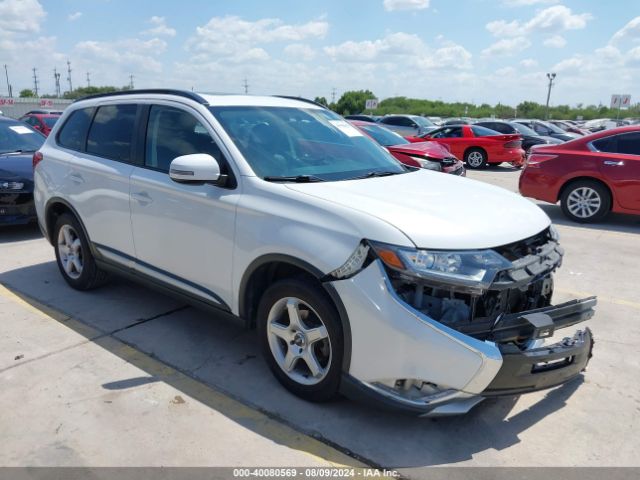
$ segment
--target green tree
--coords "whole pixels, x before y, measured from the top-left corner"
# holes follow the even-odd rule
[[[321,97],[315,97],[314,101],[326,107],[330,106],[329,105],[326,98],[323,96]]]
[[[344,93],[338,101],[335,108],[336,112],[342,115],[355,114],[363,112],[365,109],[366,100],[376,98],[372,92],[368,90],[361,90],[357,91],[348,91]]]
[[[126,87],[119,88],[112,86],[92,86],[90,87],[81,87],[74,90],[70,92],[65,92],[62,98],[69,99],[77,99],[89,95],[127,90],[130,88]]]
[[[19,96],[21,98],[31,98],[36,96],[32,89],[24,89],[20,91]]]

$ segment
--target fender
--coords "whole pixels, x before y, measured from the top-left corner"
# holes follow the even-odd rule
[[[45,221],[46,237],[50,244],[54,247],[54,242],[52,229],[52,225],[48,225],[48,219],[50,210],[54,204],[58,203],[62,204],[71,211],[78,221],[88,242],[91,247],[93,256],[99,255],[95,249],[82,219],[75,208],[66,200],[60,197],[51,197],[47,202],[45,208]]]
[[[290,264],[308,273],[319,281],[337,309],[343,332],[343,339],[344,349],[342,370],[348,373],[351,361],[352,340],[350,324],[347,313],[341,298],[332,284],[323,280],[326,274],[307,262],[295,257],[283,254],[266,254],[253,260],[243,274],[238,297],[239,301],[239,315],[250,327],[250,320],[247,315],[246,289],[250,278],[257,269],[266,264],[274,262]]]

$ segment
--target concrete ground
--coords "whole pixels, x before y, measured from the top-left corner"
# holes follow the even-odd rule
[[[0,418],[0,466],[47,465],[133,466],[196,466],[373,465],[397,469],[410,478],[426,477],[428,466],[639,466],[640,436],[640,303],[636,290],[640,283],[640,217],[613,215],[598,225],[582,226],[566,222],[557,206],[543,205],[560,230],[566,252],[564,264],[556,276],[555,302],[598,294],[597,316],[589,322],[596,339],[595,353],[584,378],[557,389],[516,397],[486,400],[464,417],[433,419],[418,419],[380,412],[347,400],[323,405],[309,404],[290,395],[277,384],[260,357],[254,332],[245,331],[238,320],[214,317],[134,284],[119,279],[93,292],[81,293],[68,288],[57,270],[52,247],[31,226],[0,230],[0,403],[5,407]],[[469,173],[470,177],[516,190],[518,173],[507,167]]]

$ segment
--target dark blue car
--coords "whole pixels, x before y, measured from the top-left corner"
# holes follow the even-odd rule
[[[32,159],[34,152],[40,148],[45,139],[43,135],[21,122],[0,116],[0,225],[13,224],[24,224],[36,220],[36,214],[33,199],[33,178]]]

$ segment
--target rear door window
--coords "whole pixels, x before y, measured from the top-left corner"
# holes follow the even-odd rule
[[[593,146],[600,152],[636,155],[640,155],[640,133],[638,132],[624,134],[611,136],[600,139],[593,142]]]
[[[74,111],[65,122],[58,135],[57,140],[58,144],[66,148],[77,151],[84,151],[85,147],[87,134],[95,108],[86,108]]]
[[[89,132],[87,140],[87,152],[99,156],[106,158],[125,162],[129,162],[131,158],[131,146],[134,129],[137,110],[137,105],[131,104],[125,104],[123,105],[109,105],[99,107],[97,111]]]

